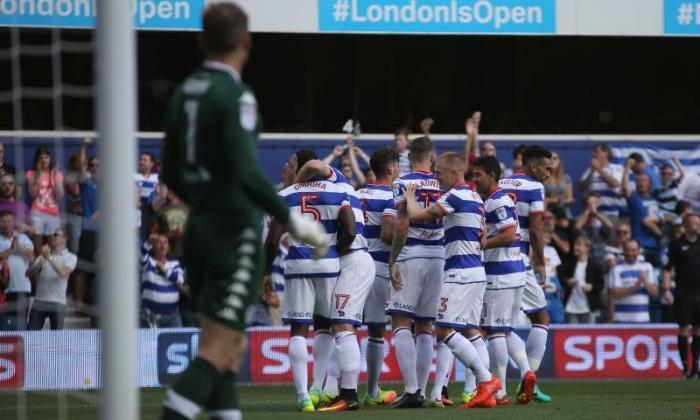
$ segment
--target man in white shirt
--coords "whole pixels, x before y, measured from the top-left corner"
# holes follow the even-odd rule
[[[612,269],[610,273],[609,286],[610,290],[609,295],[613,305],[613,322],[628,323],[650,323],[649,308],[650,296],[656,296],[658,292],[658,282],[651,263],[645,262],[639,262],[640,245],[634,238],[624,244],[624,251],[625,261]]]
[[[67,235],[64,228],[59,228],[53,235],[50,248],[48,244],[41,247],[41,253],[27,273],[30,277],[38,273],[38,280],[36,294],[30,314],[28,326],[28,330],[42,330],[46,318],[49,318],[51,329],[58,330],[63,329],[65,315],[66,297],[66,292],[69,276],[75,268],[77,263],[77,256],[67,250]]]
[[[6,302],[2,312],[2,330],[11,331],[24,330],[27,325],[27,314],[29,307],[29,295],[31,291],[31,284],[26,275],[29,264],[34,262],[33,243],[27,236],[16,231],[13,213],[4,210],[0,214],[0,261],[7,265],[9,276],[6,291]]]

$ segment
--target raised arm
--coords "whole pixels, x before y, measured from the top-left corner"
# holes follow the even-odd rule
[[[622,177],[621,192],[621,196],[628,198],[632,192],[632,188],[630,188],[629,175],[631,168],[636,162],[632,159],[628,159],[624,168]]]
[[[334,160],[342,155],[344,151],[343,147],[339,145],[336,145],[330,154],[323,159],[322,162],[327,165],[330,165]]]
[[[350,161],[350,165],[353,172],[357,181],[358,185],[364,185],[366,181],[366,178],[363,172],[360,170],[355,153],[355,146],[352,137],[348,137],[346,144],[347,144],[348,156]]]
[[[677,179],[679,182],[685,175],[685,170],[678,157],[673,155],[672,160],[677,167],[679,172],[679,176]]]

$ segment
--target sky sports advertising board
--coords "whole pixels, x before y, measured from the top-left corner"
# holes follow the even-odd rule
[[[677,326],[669,324],[643,325],[551,326],[546,355],[538,372],[540,378],[576,379],[610,379],[681,378],[681,365],[677,349]],[[29,331],[13,333],[0,333],[0,390],[71,390],[99,388],[101,381],[100,356],[100,332],[96,330],[65,330],[61,331]],[[158,387],[170,385],[196,356],[199,334],[198,329],[178,329],[152,330],[142,329],[137,332],[137,358],[136,375],[139,387]],[[255,384],[288,384],[292,382],[291,366],[287,351],[289,336],[288,327],[256,327],[248,330],[251,349],[239,375],[239,381]],[[382,381],[400,381],[401,377],[391,334],[387,333],[385,340],[386,346],[382,369]],[[464,368],[456,363],[454,381],[464,381]],[[367,344],[366,329],[362,328],[358,335],[362,348]],[[517,368],[511,364],[509,371],[509,377],[518,377]],[[363,363],[361,379],[365,379],[366,367]],[[525,336],[528,330],[518,330],[519,335]],[[308,343],[309,351],[314,340],[310,337]],[[309,360],[309,373],[313,367]]]

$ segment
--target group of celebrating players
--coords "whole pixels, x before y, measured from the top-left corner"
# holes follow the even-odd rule
[[[506,390],[506,372],[509,356],[519,368],[521,380],[516,392],[516,404],[552,400],[536,386],[536,374],[545,351],[549,322],[545,297],[540,284],[545,278],[542,223],[544,208],[544,181],[551,174],[551,153],[538,145],[524,149],[522,171],[501,179],[501,165],[495,157],[480,157],[470,164],[460,154],[448,152],[438,156],[430,138],[421,136],[410,143],[411,174],[399,177],[399,154],[389,147],[376,150],[369,161],[377,181],[356,191],[340,171],[318,160],[313,150],[299,149],[284,168],[295,180],[279,194],[296,216],[314,220],[324,226],[328,247],[313,247],[292,236],[284,263],[285,296],[282,319],[292,327],[288,351],[300,412],[341,411],[359,409],[357,389],[361,367],[361,353],[355,329],[366,323],[369,335],[366,352],[367,392],[363,403],[368,406],[390,404],[395,408],[442,407],[453,404],[445,390],[456,357],[468,369],[461,408],[492,408],[510,403]],[[388,315],[392,326],[396,355],[405,386],[402,394],[379,388],[379,381],[384,355],[384,336]],[[267,255],[276,256],[285,225],[272,221],[266,243]],[[533,322],[526,344],[513,330],[512,324],[522,310]],[[309,389],[307,338],[311,324],[313,329],[313,380]],[[436,361],[435,385],[427,398],[426,389],[434,357]],[[439,345],[436,353],[433,333]]]

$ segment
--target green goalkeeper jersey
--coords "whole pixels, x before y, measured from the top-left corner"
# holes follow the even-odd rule
[[[226,216],[232,223],[241,225],[260,224],[261,209],[284,223],[288,221],[288,208],[261,172],[258,164],[257,141],[261,125],[256,99],[250,88],[241,81],[239,76],[231,67],[219,62],[205,61],[204,66],[188,77],[171,98],[166,114],[161,180],[192,208],[193,217],[199,214],[216,214]]]

